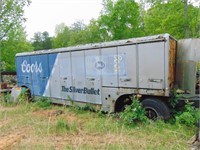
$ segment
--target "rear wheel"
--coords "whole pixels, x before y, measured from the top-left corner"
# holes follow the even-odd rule
[[[154,120],[160,119],[167,120],[170,118],[170,111],[168,107],[165,103],[160,100],[155,98],[156,99],[152,98],[148,98],[150,99],[146,99],[141,102],[146,112],[146,115],[149,119]]]

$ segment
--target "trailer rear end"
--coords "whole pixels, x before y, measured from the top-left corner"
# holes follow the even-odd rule
[[[199,107],[199,98],[200,90],[200,39],[183,39],[178,41],[177,61],[176,68],[176,87],[182,90],[182,99],[193,100],[191,101],[195,102],[195,106]]]

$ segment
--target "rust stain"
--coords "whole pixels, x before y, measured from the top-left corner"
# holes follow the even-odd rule
[[[175,64],[176,56],[177,46],[177,42],[174,40],[170,38],[169,42],[170,42],[169,58],[170,59],[169,62],[169,82],[170,88],[171,90],[174,86],[175,74]]]

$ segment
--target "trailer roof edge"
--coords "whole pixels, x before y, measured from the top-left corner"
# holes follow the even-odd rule
[[[123,40],[119,40],[106,42],[96,43],[80,45],[69,47],[58,48],[45,50],[41,50],[29,52],[17,53],[16,56],[36,55],[42,54],[55,53],[59,53],[72,51],[76,51],[94,49],[109,47],[117,46],[128,45],[135,44],[146,43],[158,41],[162,41],[168,39],[170,37],[174,39],[170,34],[166,33],[165,34],[161,34],[157,35],[143,37],[133,38]]]

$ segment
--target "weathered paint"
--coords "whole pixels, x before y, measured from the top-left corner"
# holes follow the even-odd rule
[[[16,61],[18,81],[18,86],[24,86],[29,88],[33,96],[45,96],[53,98],[55,103],[58,99],[64,100],[63,103],[70,104],[65,100],[102,105],[103,110],[108,111],[113,111],[114,104],[118,97],[127,94],[135,94],[159,96],[170,96],[170,92],[173,87],[174,81],[174,68],[176,49],[176,40],[172,38],[169,34],[162,34],[164,35],[151,36],[147,37],[116,41],[94,44],[83,45],[74,47],[65,48],[43,51],[16,54]]]
[[[177,46],[177,41],[174,40],[170,38],[169,42],[170,42],[169,58],[169,81],[170,89],[173,89],[174,88],[175,74],[175,66],[176,56],[177,50],[176,52]]]
[[[190,94],[190,96],[195,96],[196,90],[197,74],[199,71],[198,65],[200,61],[200,39],[184,39],[178,41],[177,61],[176,66],[176,83],[177,87],[185,91],[185,92]]]

